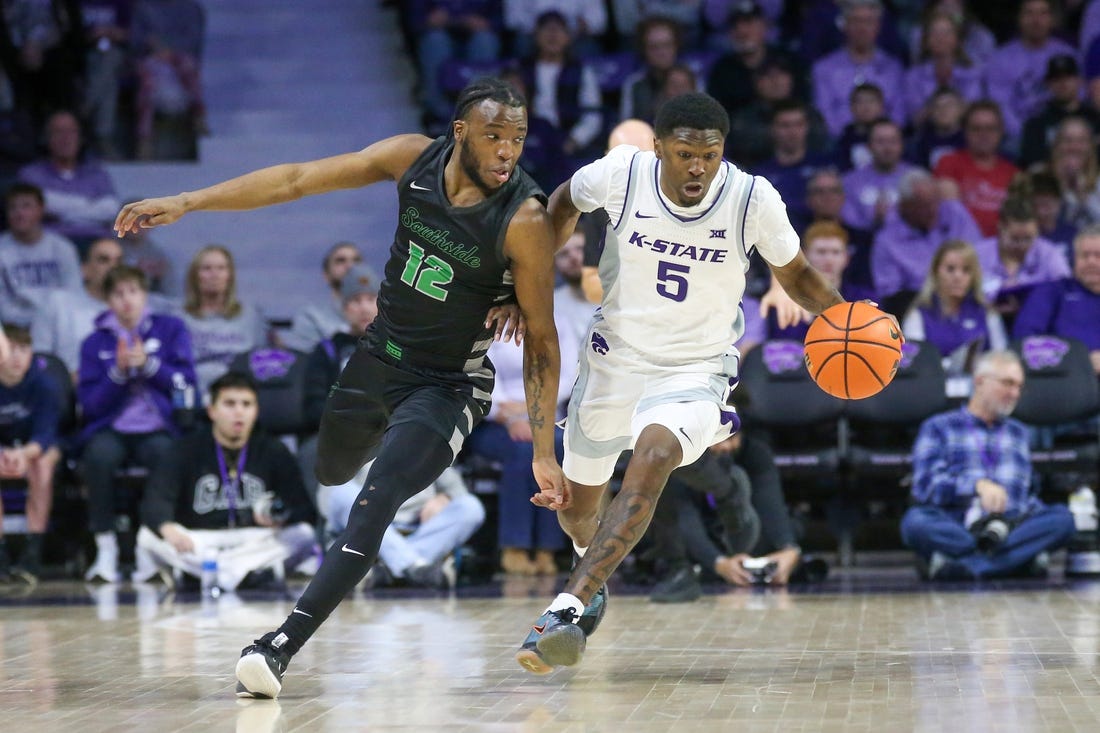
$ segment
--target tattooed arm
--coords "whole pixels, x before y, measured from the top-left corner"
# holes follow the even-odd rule
[[[555,509],[567,506],[569,497],[565,495],[564,482],[555,452],[554,424],[560,369],[559,343],[553,316],[553,292],[555,277],[553,258],[555,248],[547,211],[538,201],[530,199],[512,216],[504,246],[505,254],[509,257],[518,301],[526,324],[526,334],[524,338],[524,382],[534,450],[533,471],[541,490],[556,496]]]

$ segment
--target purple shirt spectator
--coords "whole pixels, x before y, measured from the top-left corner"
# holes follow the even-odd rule
[[[937,296],[933,295],[932,305],[919,306],[910,311],[902,323],[902,329],[906,339],[929,342],[945,357],[950,356],[959,349],[978,342],[982,351],[990,349],[1003,349],[1006,345],[1006,337],[1003,325],[998,314],[990,311],[970,295],[961,302],[958,313],[950,315],[943,313]]]
[[[980,240],[980,232],[973,218],[963,205],[956,200],[945,200],[940,202],[934,224],[928,231],[923,231],[907,223],[899,214],[896,207],[889,212],[882,228],[874,239],[871,256],[872,275],[877,295],[883,297],[905,290],[919,290],[926,277],[935,251],[947,239],[961,239],[968,242],[974,242]]]
[[[929,61],[912,67],[904,73],[904,98],[907,118],[911,120],[921,111],[926,103],[941,85],[936,77],[933,62]],[[984,82],[984,69],[977,66],[966,67],[954,66],[950,85],[957,90],[964,100],[968,102],[982,98],[985,94]]]
[[[816,172],[822,169],[832,167],[832,159],[827,155],[809,152],[799,163],[791,165],[782,165],[775,158],[760,165],[753,173],[762,176],[772,183],[781,196],[787,208],[788,215],[796,232],[802,232],[812,219],[806,200],[808,179]]]
[[[898,197],[898,183],[902,175],[913,166],[902,162],[891,171],[883,172],[870,165],[849,172],[843,178],[845,193],[845,204],[840,216],[846,226],[867,230],[875,228],[875,212],[880,200],[885,197],[890,207],[895,207]]]
[[[46,226],[70,239],[83,240],[97,237],[114,236],[110,228],[121,205],[113,184],[105,168],[97,162],[84,160],[71,171],[62,171],[48,160],[40,160],[23,167],[17,175],[20,181],[38,186],[45,196]]]
[[[974,243],[983,275],[983,291],[988,298],[993,299],[1002,291],[1058,280],[1072,276],[1072,271],[1063,248],[1043,238],[1036,238],[1024,258],[1018,271],[1011,276],[1006,270],[998,255],[998,237],[990,237]]]
[[[868,63],[855,63],[844,47],[815,62],[812,68],[813,89],[815,105],[821,113],[831,134],[838,137],[851,119],[849,96],[852,88],[858,83],[871,82],[884,91],[886,109],[891,119],[903,125],[905,120],[904,99],[902,95],[903,83],[903,68],[897,60],[880,49],[875,50],[873,58]]]
[[[1100,294],[1089,291],[1075,278],[1067,278],[1059,281],[1041,284],[1033,288],[1016,318],[1013,329],[1013,337],[1018,338],[1034,335],[1052,335],[1079,340],[1091,351],[1100,350]]]
[[[117,368],[116,359],[119,326],[115,313],[107,311],[96,320],[96,330],[82,343],[77,396],[82,409],[85,426],[81,434],[82,442],[105,428],[113,428],[120,432],[147,432],[153,422],[173,433],[178,432],[172,418],[172,398],[173,382],[178,373],[187,384],[196,385],[189,333],[181,320],[172,316],[146,313],[136,329],[146,347],[148,358],[140,373],[128,374]]]
[[[1021,133],[1024,122],[1033,115],[1039,112],[1049,95],[1044,79],[1048,62],[1052,56],[1067,54],[1077,57],[1076,49],[1057,39],[1051,38],[1041,48],[1029,48],[1018,40],[1002,45],[985,67],[985,85],[989,97],[998,103],[1003,113],[1006,135],[1012,139]]]

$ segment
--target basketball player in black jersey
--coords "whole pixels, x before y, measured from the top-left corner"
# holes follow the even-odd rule
[[[562,495],[563,478],[554,450],[554,420],[559,373],[559,347],[552,313],[555,243],[542,192],[518,165],[527,127],[526,103],[511,86],[494,78],[476,81],[460,93],[450,134],[434,141],[416,134],[394,136],[357,152],[319,160],[266,168],[193,192],[136,202],[121,209],[114,226],[119,234],[171,223],[190,211],[254,209],[329,191],[391,180],[398,182],[399,220],[379,296],[377,317],[331,391],[320,426],[317,477],[326,486],[348,482],[369,459],[377,455],[343,533],[336,539],[315,576],[284,623],[244,649],[236,667],[238,697],[276,697],[289,660],[366,573],[375,558],[383,534],[400,504],[432,483],[453,460],[473,426],[488,412],[494,370],[485,355],[494,333],[485,323],[488,309],[515,294],[525,321],[524,378],[534,446],[533,474],[544,493]]]

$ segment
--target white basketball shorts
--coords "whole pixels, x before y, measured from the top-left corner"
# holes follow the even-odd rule
[[[656,357],[640,353],[616,337],[597,314],[583,344],[579,359],[579,374],[570,399],[565,428],[563,472],[571,481],[586,485],[601,485],[610,479],[621,451],[633,449],[642,431],[649,425],[664,425],[679,441],[684,452],[680,466],[694,463],[708,447],[729,437],[740,427],[740,421],[734,410],[726,401],[737,380],[739,353],[733,348],[725,355],[702,361],[695,359],[676,360],[673,356]]]

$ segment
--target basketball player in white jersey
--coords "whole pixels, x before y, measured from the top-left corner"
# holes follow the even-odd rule
[[[604,207],[610,218],[599,269],[604,295],[584,344],[566,423],[564,472],[567,479],[564,491],[535,494],[532,502],[556,511],[580,558],[564,589],[537,620],[516,656],[528,671],[546,674],[556,666],[576,664],[604,610],[605,582],[643,535],[671,471],[696,461],[709,446],[725,439],[738,429],[741,421],[726,403],[738,375],[739,355],[733,346],[744,328],[741,304],[750,252],[755,248],[770,266],[778,282],[796,303],[814,315],[844,299],[805,259],[779,194],[767,180],[747,174],[721,158],[730,121],[722,105],[708,95],[690,92],[663,104],[655,123],[655,151],[625,145],[614,148],[606,156],[580,169],[551,195],[549,209],[560,247],[573,231],[580,213]],[[621,451],[634,449],[620,491],[596,522],[601,501]]]

